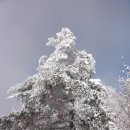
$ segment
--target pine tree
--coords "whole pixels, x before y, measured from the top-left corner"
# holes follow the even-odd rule
[[[108,94],[104,85],[101,80],[97,79],[92,79],[92,77],[95,73],[95,62],[91,54],[87,54],[84,50],[78,51],[75,46],[75,37],[71,31],[67,28],[63,28],[60,33],[55,34],[58,36],[55,38],[53,37],[48,39],[49,42],[46,44],[49,46],[53,46],[55,49],[53,53],[49,57],[43,56],[39,59],[38,73],[28,78],[24,82],[11,87],[9,91],[14,93],[10,98],[15,97],[22,102],[22,107],[18,110],[12,112],[7,116],[1,117],[0,122],[0,130],[116,130],[112,117],[107,104],[107,100]]]

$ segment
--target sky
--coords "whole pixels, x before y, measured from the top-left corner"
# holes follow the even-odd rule
[[[72,31],[76,37],[77,48],[80,50],[85,50],[89,53],[91,53],[96,61],[96,78],[100,78],[105,84],[114,88],[118,88],[119,86],[117,79],[120,74],[123,67],[121,57],[123,56],[126,63],[130,66],[130,0],[0,0],[0,115],[8,114],[13,106],[17,106],[16,100],[7,100],[7,90],[12,86],[25,80],[29,76],[37,73],[36,69],[38,66],[38,62],[39,58],[43,55],[48,55],[52,52],[52,48],[46,47],[47,39],[52,36],[54,36],[58,32],[64,27],[68,27]]]

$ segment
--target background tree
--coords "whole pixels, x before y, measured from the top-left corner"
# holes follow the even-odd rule
[[[108,97],[108,101],[109,107],[114,108],[112,109],[111,109],[115,114],[116,115],[115,122],[119,129],[120,128],[122,130],[130,130],[130,80],[129,75],[130,69],[128,65],[124,64],[124,70],[122,70],[123,74],[123,76],[119,76],[119,80],[120,86],[118,91],[113,89],[114,88],[107,88],[108,94],[109,92]]]
[[[113,122],[114,118],[107,103],[108,95],[106,89],[101,80],[91,78],[95,73],[95,62],[91,54],[88,54],[84,51],[80,51],[76,50],[75,45],[75,37],[71,31],[67,28],[63,28],[60,33],[55,34],[58,36],[55,38],[49,38],[47,45],[52,46],[56,49],[54,51],[49,57],[45,56],[42,56],[39,61],[38,73],[30,77],[22,83],[11,87],[9,91],[14,93],[10,98],[15,97],[22,102],[22,106],[18,111],[11,112],[9,116],[2,117],[0,120],[0,129],[3,130],[65,130],[113,130],[117,129]]]

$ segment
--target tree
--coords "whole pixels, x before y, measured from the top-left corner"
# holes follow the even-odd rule
[[[119,91],[116,91],[111,88],[110,87],[108,91],[109,93],[109,98],[108,96],[109,102],[108,100],[110,107],[114,106],[114,109],[112,111],[116,114],[116,118],[115,122],[118,127],[122,130],[130,130],[130,81],[129,74],[130,70],[129,66],[124,64],[124,68],[125,67],[123,71],[122,72],[124,73],[122,77],[121,76],[119,77],[120,89]]]
[[[76,50],[75,45],[75,37],[71,31],[67,28],[63,28],[57,35],[56,39],[55,37],[49,38],[48,46],[53,46],[55,49],[53,53],[49,57],[45,56],[42,56],[39,61],[38,73],[30,77],[22,83],[11,87],[9,91],[14,93],[10,98],[15,97],[22,102],[22,107],[18,111],[11,112],[9,116],[2,117],[0,120],[0,129],[3,130],[117,130],[113,122],[113,117],[107,104],[107,100],[108,94],[104,85],[101,80],[91,78],[95,73],[95,62],[91,54],[87,54],[84,50],[80,51]]]
[[[118,104],[118,108],[115,112],[117,113],[117,124],[121,129],[125,130],[129,130],[130,128],[130,80],[129,76],[130,68],[128,65],[124,64],[124,70],[121,71],[124,73],[122,77],[120,75],[119,79],[119,82],[121,87],[119,92],[115,92],[112,97],[112,98],[117,97],[115,101],[116,101],[116,104]]]
[[[130,78],[126,78],[125,80],[122,80],[122,93],[120,95],[121,99],[119,100],[119,104],[121,108],[122,112],[122,114],[121,114],[123,118],[122,117],[122,120],[120,116],[120,121],[121,119],[123,123],[123,127],[127,129],[125,130],[129,130],[130,128]]]

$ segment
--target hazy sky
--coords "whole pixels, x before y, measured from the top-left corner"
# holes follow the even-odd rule
[[[96,69],[97,73],[96,77],[101,78],[106,85],[111,85],[114,87],[118,87],[118,82],[114,79],[119,77],[122,66],[121,56],[125,56],[125,60],[130,66],[130,0],[0,0],[0,115],[8,113],[13,105],[16,104],[14,100],[6,100],[7,95],[6,92],[9,87],[26,79],[29,75],[33,75],[36,71],[38,63],[38,59],[44,54],[49,54],[53,50],[49,47],[45,47],[48,37],[55,36],[55,33],[60,31],[62,27],[69,27],[77,38],[77,47],[80,49],[85,49],[87,52],[92,54],[96,61]]]

